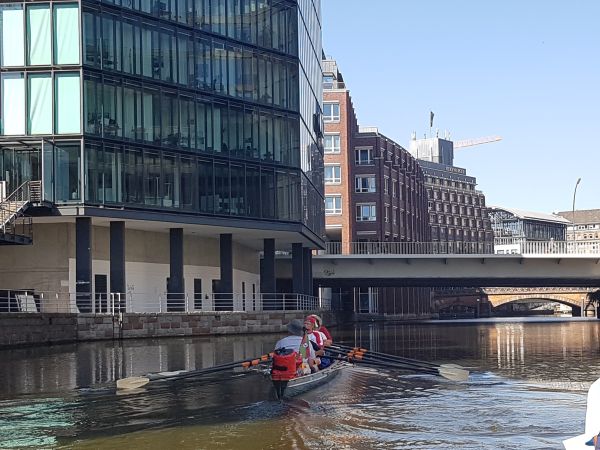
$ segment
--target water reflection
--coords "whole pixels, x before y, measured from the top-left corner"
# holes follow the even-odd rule
[[[152,372],[210,367],[218,364],[256,356],[272,350],[274,336],[253,336],[244,337],[178,338],[155,340],[110,341],[18,349],[0,351],[0,379],[5,380],[0,387],[0,396],[6,398],[25,393],[53,393],[73,390],[77,388],[108,383],[120,378]]]
[[[272,400],[271,386],[261,375],[222,374],[195,380],[151,385],[139,392],[116,395],[111,381],[119,377],[140,374],[149,371],[199,368],[267,353],[279,336],[269,335],[106,342],[0,351],[0,430],[0,448],[16,448],[20,446],[109,449],[142,448],[179,448],[188,449],[309,448],[362,449],[385,448],[444,448],[513,449],[560,448],[560,440],[582,431],[587,387],[600,375],[598,321],[548,321],[540,322],[501,321],[437,324],[367,324],[335,330],[337,340],[384,352],[439,362],[455,362],[475,369],[469,382],[455,383],[429,375],[407,374],[358,366],[342,372],[335,382],[305,394],[299,401],[281,404]]]

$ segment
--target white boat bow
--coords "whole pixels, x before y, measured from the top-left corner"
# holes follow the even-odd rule
[[[585,424],[585,430],[583,434],[577,436],[563,441],[563,444],[566,450],[594,450],[593,446],[586,445],[592,438],[600,433],[600,379],[598,379],[589,388],[587,399],[587,406]]]

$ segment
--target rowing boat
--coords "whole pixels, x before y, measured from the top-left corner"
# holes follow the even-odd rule
[[[341,361],[334,361],[331,365],[317,372],[295,378],[288,381],[280,381],[272,380],[276,395],[278,399],[296,396],[307,392],[332,380],[338,373],[343,368],[351,366],[349,363]],[[270,370],[267,370],[262,373],[270,378]]]

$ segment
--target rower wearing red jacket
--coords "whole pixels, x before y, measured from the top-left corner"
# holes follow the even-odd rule
[[[328,330],[323,324],[321,317],[315,314],[311,314],[306,318],[314,318],[315,320],[315,329],[325,335],[325,340],[324,345],[328,346],[332,344],[333,342],[332,336],[330,332]]]
[[[324,355],[324,347],[332,344],[332,340],[329,331],[325,328],[326,333],[322,331],[321,320],[319,316],[313,314],[306,317],[304,325],[307,330],[313,338],[317,348],[315,348],[317,356],[321,358],[317,361],[318,369],[323,369],[332,364],[332,360]]]

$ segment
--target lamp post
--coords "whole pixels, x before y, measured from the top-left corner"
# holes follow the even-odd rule
[[[575,223],[575,204],[577,188],[581,181],[581,178],[578,178],[575,185],[573,197],[572,210],[572,232],[573,230],[572,238],[574,242],[575,240],[575,228],[576,230]]]

